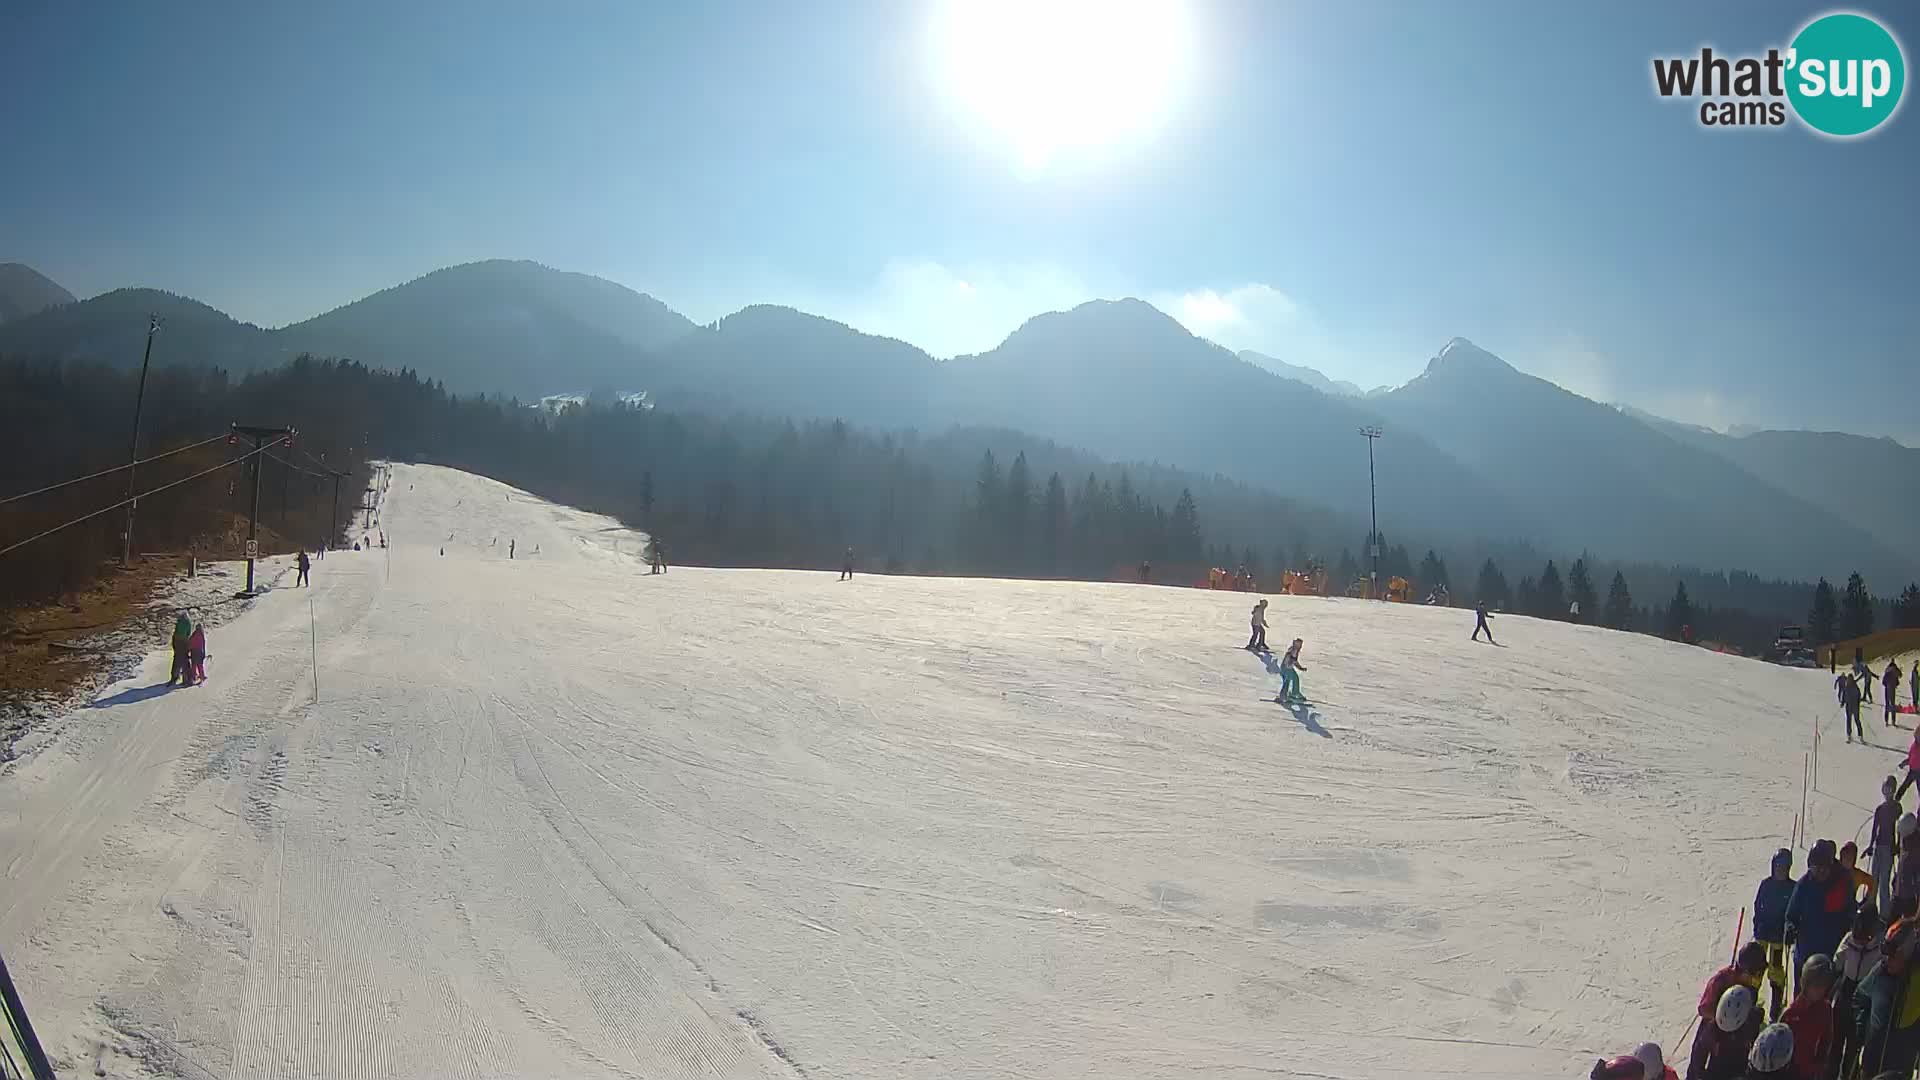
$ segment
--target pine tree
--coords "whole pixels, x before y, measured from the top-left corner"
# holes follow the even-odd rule
[[[1523,578],[1513,592],[1513,610],[1519,614],[1538,615],[1538,592],[1535,580],[1529,576]]]
[[[1020,451],[1007,473],[1002,511],[1002,541],[1008,556],[1006,562],[1007,569],[1015,573],[1024,573],[1029,571],[1030,529],[1029,523],[1033,497],[1030,470],[1024,451]]]
[[[1356,581],[1361,571],[1350,549],[1342,548],[1340,559],[1336,566],[1334,578],[1329,582],[1329,592],[1333,595],[1341,595]]]
[[[1853,572],[1850,576],[1840,603],[1840,629],[1844,639],[1851,639],[1873,633],[1875,618],[1873,600],[1859,572]]]
[[[1920,583],[1910,583],[1903,591],[1894,606],[1892,614],[1892,627],[1897,628],[1920,628]]]
[[[1627,630],[1631,628],[1634,618],[1634,611],[1631,595],[1623,572],[1616,571],[1608,592],[1605,609],[1602,615],[1604,625],[1617,630]]]
[[[1676,591],[1667,609],[1665,620],[1665,636],[1673,640],[1683,640],[1688,629],[1696,623],[1696,615],[1688,596],[1684,581],[1676,582]]]
[[[1549,559],[1536,586],[1536,603],[1535,612],[1539,617],[1565,621],[1568,615],[1564,585],[1559,571],[1553,561]]]
[[[1057,576],[1064,572],[1064,545],[1068,542],[1071,525],[1068,513],[1067,498],[1063,482],[1059,474],[1056,472],[1050,475],[1043,501],[1042,517],[1044,573]]]
[[[1492,559],[1488,557],[1480,571],[1477,584],[1476,600],[1490,608],[1499,609],[1507,609],[1509,597],[1509,586],[1503,574]]]
[[[1827,579],[1822,576],[1815,587],[1813,601],[1808,617],[1808,632],[1815,645],[1831,644],[1839,640],[1839,619],[1838,606],[1833,587]]]
[[[654,503],[654,495],[653,480],[651,470],[645,470],[642,475],[638,500],[642,523],[648,523],[651,519]]]
[[[1418,572],[1418,585],[1423,594],[1431,594],[1437,590],[1450,588],[1447,572],[1443,561],[1439,558],[1434,550],[1429,549],[1421,562]]]
[[[974,554],[978,564],[984,568],[996,570],[1002,567],[1001,520],[1001,509],[1004,504],[1005,483],[999,466],[991,450],[985,451],[978,467],[975,487]]]
[[[1192,562],[1201,554],[1202,536],[1196,505],[1190,490],[1183,488],[1171,516],[1168,527],[1169,533],[1168,541],[1169,555],[1174,562],[1183,564]]]
[[[1575,622],[1586,622],[1594,620],[1598,614],[1595,608],[1597,598],[1584,555],[1571,566],[1568,576],[1568,598],[1571,605],[1577,604],[1579,614],[1572,616]]]

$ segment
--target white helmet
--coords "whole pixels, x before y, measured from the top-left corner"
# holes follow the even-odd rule
[[[1790,1069],[1794,1053],[1794,1041],[1792,1029],[1781,1022],[1767,1026],[1758,1036],[1749,1054],[1748,1064],[1751,1071],[1760,1074],[1784,1074]]]
[[[1754,997],[1752,989],[1744,985],[1735,985],[1724,992],[1716,1007],[1715,1024],[1722,1032],[1733,1033],[1739,1031],[1748,1023],[1754,1008]]]
[[[1911,837],[1920,827],[1920,819],[1912,812],[1904,812],[1897,821],[1896,828],[1897,836],[1902,839]]]
[[[1645,1080],[1657,1080],[1664,1075],[1666,1069],[1663,1053],[1658,1044],[1648,1042],[1642,1044],[1635,1049],[1633,1056],[1642,1063]]]

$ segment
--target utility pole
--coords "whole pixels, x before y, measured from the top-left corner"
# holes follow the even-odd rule
[[[55,1074],[31,1024],[3,959],[0,959],[0,999],[24,1057],[31,1080],[55,1080]]]
[[[1360,428],[1360,432],[1368,441],[1371,532],[1369,540],[1370,570],[1370,598],[1380,599],[1378,579],[1379,571],[1380,541],[1377,516],[1377,492],[1375,482],[1374,443],[1383,433],[1377,425]]]
[[[293,429],[285,427],[260,427],[232,424],[229,443],[236,441],[240,435],[252,439],[255,452],[252,456],[253,480],[248,535],[245,552],[247,567],[244,595],[253,595],[255,591],[255,564],[257,557],[257,526],[259,513],[262,463],[263,455],[259,451],[275,442],[285,441],[290,444],[294,433]]]
[[[135,496],[135,466],[138,460],[140,424],[153,340],[162,322],[158,314],[150,313],[132,428],[127,495],[128,501],[126,521],[123,533],[122,567],[130,567],[132,540],[136,503],[132,501]]]

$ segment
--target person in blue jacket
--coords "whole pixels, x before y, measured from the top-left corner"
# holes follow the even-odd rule
[[[1851,926],[1855,907],[1855,890],[1852,875],[1838,873],[1836,845],[1830,839],[1820,839],[1808,853],[1808,870],[1795,887],[1788,903],[1786,922],[1787,939],[1794,949],[1794,971],[1802,970],[1807,957],[1817,954],[1832,956]]]
[[[1763,981],[1769,992],[1771,1005],[1770,1018],[1777,1023],[1789,996],[1787,966],[1787,912],[1796,884],[1791,875],[1793,856],[1791,849],[1781,848],[1773,856],[1770,875],[1760,882],[1753,906],[1753,939],[1766,947],[1766,971]]]

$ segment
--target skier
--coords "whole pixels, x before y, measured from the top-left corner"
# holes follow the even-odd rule
[[[1781,848],[1773,856],[1769,876],[1760,883],[1754,900],[1752,912],[1753,940],[1765,947],[1765,968],[1762,982],[1767,985],[1771,1001],[1769,1016],[1777,1020],[1785,1008],[1788,986],[1786,963],[1787,950],[1786,913],[1795,885],[1791,875],[1793,856],[1791,849]]]
[[[843,581],[852,580],[854,573],[854,549],[850,546],[845,549],[843,564],[839,580]]]
[[[1794,943],[1794,971],[1802,970],[1808,957],[1818,954],[1832,955],[1853,921],[1855,882],[1851,872],[1842,873],[1838,863],[1836,846],[1829,838],[1816,841],[1808,856],[1808,871],[1797,883],[1789,902],[1785,926]]]
[[[1477,641],[1482,632],[1486,633],[1488,642],[1497,644],[1494,639],[1488,621],[1491,616],[1487,613],[1485,601],[1481,600],[1476,602],[1476,625],[1473,636],[1473,640]]]
[[[311,561],[307,553],[303,549],[299,554],[297,560],[297,574],[296,587],[309,586],[309,574],[311,567]]]
[[[1687,1080],[1737,1080],[1760,1031],[1762,1019],[1754,1005],[1754,991],[1745,978],[1731,983],[1710,1001],[1703,996],[1699,1011],[1703,1014],[1694,1041],[1686,1074]],[[1708,983],[1708,993],[1712,993],[1720,974]]]
[[[1899,852],[1899,843],[1896,833],[1896,826],[1901,813],[1901,804],[1895,797],[1898,786],[1895,776],[1887,776],[1882,783],[1883,801],[1874,809],[1867,851],[1874,883],[1874,907],[1881,911],[1891,910],[1894,859]]]
[[[192,632],[192,625],[186,614],[180,614],[176,619],[171,640],[171,668],[168,686],[185,685],[191,681],[190,661],[188,657],[188,645]]]
[[[1250,651],[1269,651],[1265,640],[1267,599],[1262,598],[1253,606],[1250,617],[1251,635],[1245,648]]]
[[[1887,668],[1883,674],[1882,680],[1885,702],[1884,725],[1897,727],[1897,699],[1902,673],[1897,661],[1889,659]]]
[[[1581,608],[1577,599],[1570,603],[1569,610],[1569,621],[1576,623],[1580,621]]]
[[[1623,1055],[1609,1060],[1603,1059],[1597,1060],[1589,1076],[1589,1080],[1644,1080],[1645,1068],[1642,1062],[1634,1056]]]
[[[1149,561],[1143,560],[1139,566],[1139,579],[1141,583],[1150,583],[1151,566]],[[1916,673],[1920,673],[1920,667],[1916,667]]]
[[[1774,1021],[1791,1029],[1793,1040],[1791,1059],[1796,1075],[1802,1077],[1824,1077],[1833,1051],[1835,1012],[1831,998],[1835,981],[1834,963],[1829,956],[1817,954],[1809,958],[1798,979],[1795,999],[1783,1017]],[[1760,1046],[1756,1043],[1755,1054],[1759,1054]]]
[[[1645,1080],[1678,1080],[1676,1073],[1665,1063],[1663,1051],[1657,1043],[1646,1042],[1635,1049],[1633,1056],[1642,1063]]]
[[[1835,955],[1835,1054],[1841,1076],[1850,1076],[1859,1054],[1866,1023],[1856,1006],[1857,990],[1866,977],[1879,965],[1885,953],[1876,910],[1868,904],[1857,912],[1853,928]]]
[[[1837,689],[1845,720],[1847,742],[1851,744],[1857,731],[1861,742],[1865,742],[1863,722],[1861,718],[1861,695],[1859,685],[1851,675],[1841,673],[1837,681]]]
[[[1822,1074],[1813,1072],[1800,1073],[1796,1069],[1796,1032],[1788,1025],[1776,1023],[1759,1032],[1749,1050],[1745,1071],[1738,1074],[1744,1080],[1759,1080],[1763,1078],[1778,1078],[1782,1080],[1799,1080],[1803,1077],[1814,1077]]]
[[[1853,668],[1853,674],[1860,683],[1866,703],[1873,703],[1872,690],[1874,678],[1864,659],[1864,653],[1863,648],[1856,647]]]
[[[1904,812],[1895,826],[1900,849],[1897,859],[1892,892],[1892,906],[1888,912],[1890,920],[1893,913],[1920,901],[1920,845],[1914,842],[1916,832],[1920,832],[1920,819],[1911,812]]]
[[[189,671],[194,684],[206,682],[205,663],[207,655],[207,642],[203,626],[196,624],[193,629],[188,641],[188,649]]]
[[[510,561],[513,560],[517,543],[516,539],[510,539],[509,550],[509,557]]]
[[[1907,776],[1902,780],[1896,793],[1896,799],[1903,797],[1908,787],[1920,781],[1920,726],[1917,726],[1914,736],[1910,743],[1907,755]]]
[[[1298,672],[1305,669],[1299,662],[1299,657],[1303,644],[1303,639],[1294,638],[1281,661],[1281,674],[1282,684],[1280,692],[1276,700],[1285,703],[1290,700],[1296,703],[1306,703],[1301,687]]]

